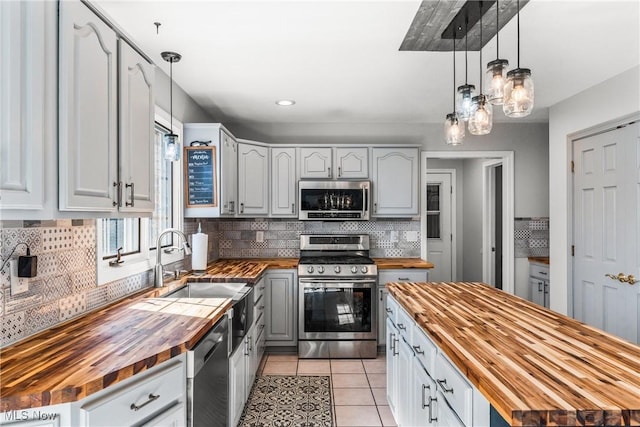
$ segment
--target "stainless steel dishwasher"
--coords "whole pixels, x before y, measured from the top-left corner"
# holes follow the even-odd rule
[[[188,354],[188,366],[194,368],[189,370],[187,377],[189,410],[188,415],[188,425],[195,427],[226,427],[228,415],[228,383],[229,367],[228,360],[231,348],[230,331],[231,320],[233,310],[229,310],[216,324],[196,345]]]

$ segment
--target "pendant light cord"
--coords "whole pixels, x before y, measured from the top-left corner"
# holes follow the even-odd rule
[[[456,111],[456,104],[455,100],[456,94],[456,84],[455,80],[456,76],[456,36],[455,30],[454,29],[453,46],[453,98],[453,112],[455,115]]]
[[[480,77],[480,82],[479,86],[480,90],[479,95],[482,95],[483,91],[482,65],[483,63],[482,58],[483,36],[483,15],[482,10],[483,2],[481,1],[479,2],[480,8],[480,44],[479,53],[480,61],[479,65]]]
[[[500,28],[499,21],[499,0],[496,0],[496,59],[499,59],[499,32]]]
[[[170,133],[173,134],[172,127],[173,118],[172,109],[172,88],[173,86],[172,69],[174,57],[171,57],[170,62]]]
[[[465,85],[469,84],[468,83],[468,17],[465,17]]]
[[[517,0],[517,66],[518,70],[520,68],[519,64],[520,56],[520,26],[519,11],[520,9],[519,4],[519,0]]]

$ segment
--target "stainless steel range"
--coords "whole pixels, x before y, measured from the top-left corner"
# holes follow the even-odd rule
[[[300,235],[300,257],[298,269],[299,285],[299,307],[298,352],[300,358],[375,358],[377,353],[377,300],[375,296],[377,283],[377,267],[369,255],[369,236],[357,234],[335,235]]]

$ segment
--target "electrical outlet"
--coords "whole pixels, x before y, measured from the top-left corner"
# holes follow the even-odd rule
[[[256,242],[264,242],[264,231],[256,231]]]
[[[9,261],[10,266],[11,288],[10,288],[12,296],[21,293],[28,292],[29,288],[29,283],[27,278],[22,278],[18,277],[18,261],[16,260]]]

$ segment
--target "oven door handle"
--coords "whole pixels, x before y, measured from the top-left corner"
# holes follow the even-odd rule
[[[367,279],[350,279],[342,281],[343,280],[309,279],[299,279],[299,283],[305,287],[328,288],[348,288],[363,287],[363,286],[372,288],[377,286],[377,282],[375,280]]]

